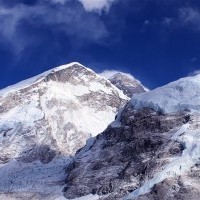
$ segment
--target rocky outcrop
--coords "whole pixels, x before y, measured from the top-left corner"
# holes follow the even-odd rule
[[[157,200],[161,199],[166,200],[171,200],[188,199],[195,200],[199,199],[200,191],[199,185],[200,185],[199,181],[200,177],[200,165],[198,164],[197,164],[191,168],[191,170],[181,176],[176,176],[176,174],[175,173],[173,178],[166,179],[153,187],[151,192],[145,195],[143,195],[137,198],[137,200]]]
[[[118,88],[118,89],[122,90],[124,94],[131,98],[133,94],[137,94],[145,92],[149,90],[143,86],[139,81],[130,75],[128,75],[124,73],[118,72],[109,78],[110,82]]]
[[[178,129],[185,124],[190,123],[191,118],[189,114],[185,112],[165,115],[147,108],[137,111],[135,111],[131,104],[127,104],[120,116],[120,127],[115,127],[109,126],[102,134],[98,135],[92,146],[86,152],[82,150],[83,151],[78,152],[66,171],[68,174],[66,181],[66,186],[63,191],[66,198],[71,199],[91,194],[99,194],[99,199],[108,200],[120,199],[139,188],[147,181],[151,179],[167,165],[175,157],[181,156],[183,151],[185,148],[184,144],[176,140],[171,139]]]

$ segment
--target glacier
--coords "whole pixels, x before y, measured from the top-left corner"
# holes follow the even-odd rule
[[[146,93],[138,94],[133,96],[131,100],[131,102],[133,106],[136,110],[144,108],[144,107],[151,108],[156,111],[159,111],[165,113],[169,113],[185,111],[200,111],[200,75],[195,75],[197,76],[183,78],[176,81],[172,82],[167,85],[155,89]]]

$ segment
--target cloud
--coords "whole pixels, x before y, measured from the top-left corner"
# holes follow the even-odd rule
[[[121,73],[133,79],[134,79],[136,78],[131,75],[132,74],[121,72],[122,71],[112,70],[104,70],[103,72],[99,73],[99,75],[105,77],[107,79],[108,79],[115,75],[116,74]]]
[[[3,42],[7,43],[8,41],[9,45],[11,45],[17,47],[19,51],[21,50],[20,47],[21,45],[21,47],[25,44],[21,44],[25,42],[23,42],[20,37],[18,39],[18,32],[17,27],[21,19],[26,15],[27,11],[23,6],[20,6],[16,8],[8,8],[0,7],[0,34],[1,38],[0,42],[2,43]],[[13,42],[16,41],[18,42]]]
[[[68,1],[66,0],[50,0],[52,3],[57,4],[63,4],[63,5]]]
[[[99,12],[103,10],[108,10],[111,5],[114,1],[117,1],[115,0],[79,0],[83,5],[86,11],[95,11]]]
[[[166,31],[166,27],[167,28],[173,31],[179,29],[186,28],[191,31],[200,31],[200,9],[192,7],[189,7],[177,6],[171,14],[171,15],[168,14],[167,16],[163,15],[159,18],[160,17],[153,19],[144,21],[144,27],[146,28],[150,26],[159,26],[160,30],[162,30]]]
[[[165,17],[162,22],[164,26],[165,25],[170,26],[172,24],[173,20],[173,18]]]
[[[191,62],[193,62],[193,63],[197,61],[198,61],[197,57],[193,57],[192,59],[191,57]]]
[[[200,74],[200,70],[196,70],[188,74],[188,76],[195,76]]]
[[[185,8],[181,8],[179,11],[179,18],[182,23],[188,25],[193,25],[194,28],[200,30],[200,14],[199,10],[189,7]]]
[[[50,4],[48,0],[44,1],[40,1],[33,5],[29,5],[21,3],[16,4],[11,7],[7,6],[0,5],[0,43],[4,42],[9,44],[19,52],[32,42],[36,43],[34,34],[28,36],[25,26],[31,26],[32,31],[37,30],[38,27],[45,27],[49,32],[58,34],[60,32],[65,34],[70,40],[80,44],[80,40],[82,42],[87,41],[88,43],[93,42],[99,42],[108,36],[108,32],[103,22],[101,21],[99,16],[94,14],[90,14],[85,11],[80,4],[72,4],[72,0],[51,0]],[[53,7],[52,3],[57,5]],[[41,40],[41,38],[37,38],[37,40]]]

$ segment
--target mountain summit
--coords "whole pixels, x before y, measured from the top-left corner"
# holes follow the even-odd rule
[[[126,74],[121,72],[119,72],[115,74],[108,79],[114,85],[119,89],[123,91],[124,94],[131,98],[133,94],[137,94],[146,92],[149,90],[143,86],[140,81],[139,81],[132,76]]]
[[[111,71],[107,70],[103,72],[100,75],[106,78],[114,85],[119,89],[127,96],[131,98],[133,94],[137,94],[142,93],[149,91],[147,88],[142,85],[142,83],[130,74],[121,72],[119,71],[109,70]]]
[[[48,194],[51,193],[52,199],[52,191],[57,191],[57,187],[61,191],[61,185],[65,175],[63,170],[73,155],[86,144],[87,139],[95,136],[103,131],[114,119],[118,109],[124,105],[129,98],[107,80],[89,69],[78,63],[71,63],[53,69],[30,79],[21,82],[13,86],[8,87],[0,91],[0,183],[0,199],[12,199],[11,196],[6,197],[11,190],[14,194],[13,199],[17,198],[15,194],[20,196],[24,199],[36,199],[40,197],[42,199],[49,198]],[[42,198],[39,193],[43,194]]]
[[[0,120],[0,129],[5,137],[1,139],[5,142],[10,136],[14,137],[10,146],[14,145],[15,139],[28,140],[28,137],[16,137],[15,133],[20,133],[24,136],[35,129],[36,134],[32,139],[32,143],[35,138],[37,144],[39,139],[41,144],[42,145],[54,147],[59,151],[65,154],[72,155],[85,143],[86,139],[82,139],[86,137],[87,139],[90,135],[94,136],[103,131],[113,119],[119,107],[123,105],[128,98],[119,90],[113,86],[110,82],[94,73],[94,72],[78,63],[73,63],[61,66],[15,85],[0,91],[0,109],[1,113]],[[34,144],[29,147],[29,143],[17,152],[15,149],[15,155],[24,157],[23,150],[30,160],[30,153],[35,150],[32,148]],[[10,156],[0,156],[6,161]],[[37,155],[36,157],[32,159],[37,159]],[[4,149],[3,144],[1,147]],[[46,135],[48,138],[44,137]]]

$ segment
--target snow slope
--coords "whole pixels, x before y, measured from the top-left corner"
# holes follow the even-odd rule
[[[178,112],[185,111],[200,111],[200,75],[195,75],[197,76],[183,78],[177,81],[170,83],[167,85],[148,92],[148,93],[139,94],[137,95],[133,95],[131,102],[135,109],[140,109],[146,107],[154,109],[156,111],[160,111],[166,113]]]
[[[0,90],[0,96],[4,96],[8,94],[8,93],[12,93],[22,89],[26,88],[31,85],[35,84],[45,79],[45,77],[52,73],[66,69],[75,65],[78,65],[86,69],[91,72],[93,72],[92,70],[88,68],[77,62],[73,62],[71,63],[56,67],[31,78],[24,80],[11,86],[9,86],[5,88]],[[96,75],[98,76],[97,73]]]
[[[61,148],[63,148],[64,143],[70,140],[75,140],[73,134],[79,132],[77,141],[82,138],[81,134],[95,136],[104,130],[110,122],[112,122],[118,109],[128,98],[119,90],[105,79],[95,73],[91,70],[78,63],[70,63],[50,70],[42,74],[9,87],[0,91],[0,131],[7,131],[16,128],[19,123],[27,127],[35,127],[37,121],[46,121],[51,130],[51,134]],[[68,150],[72,153],[79,148],[76,145]],[[64,132],[68,131],[67,137]],[[66,148],[62,151],[66,152]],[[68,138],[63,138],[64,136]]]
[[[91,70],[78,63],[71,63],[53,69],[37,76],[1,90],[0,91],[0,199],[31,199],[38,200],[51,199],[53,200],[62,198],[62,184],[66,176],[65,169],[71,158],[75,154],[78,149],[82,148],[90,137],[95,136],[104,130],[114,119],[118,109],[126,103],[129,98],[108,81]]]

